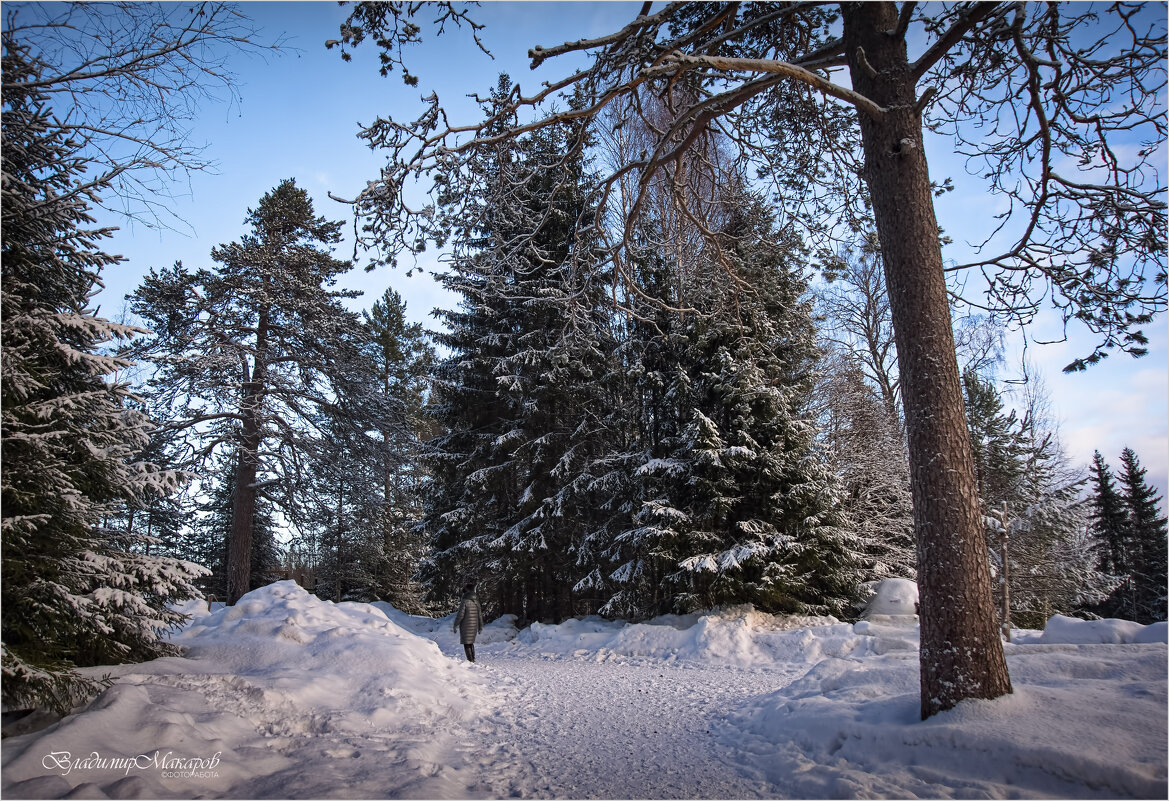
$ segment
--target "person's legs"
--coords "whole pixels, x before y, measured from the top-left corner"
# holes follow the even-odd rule
[[[464,643],[463,645],[465,652],[467,660],[471,662],[475,661],[474,647],[474,643]]]

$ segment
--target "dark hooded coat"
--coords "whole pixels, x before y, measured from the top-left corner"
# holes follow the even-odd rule
[[[472,644],[483,627],[482,612],[476,593],[463,594],[453,625],[458,630],[461,644]]]

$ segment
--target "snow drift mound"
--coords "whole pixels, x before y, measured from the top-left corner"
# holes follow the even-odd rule
[[[1046,644],[1113,644],[1166,642],[1169,623],[1161,622],[1146,626],[1135,622],[1119,619],[1082,620],[1057,614],[1049,619],[1043,632],[1034,642]]]
[[[594,617],[567,620],[557,625],[535,623],[519,632],[511,646],[516,651],[534,651],[546,657],[571,657],[604,660],[615,658],[652,659],[669,663],[683,661],[744,668],[778,662],[783,664],[812,662],[825,657],[858,656],[917,648],[915,631],[877,638],[875,629],[862,632],[831,617],[776,616],[754,610],[749,604],[695,615],[669,615],[636,624]]]
[[[407,631],[371,605],[322,601],[292,581],[279,581],[243,596],[235,605],[197,619],[171,639],[186,650],[188,657],[212,667],[214,672],[263,677],[266,704],[293,707],[330,717],[330,726],[364,729],[386,725],[402,712],[401,705],[428,708],[447,706],[454,674],[465,674],[465,667],[445,658],[435,643]]]
[[[370,605],[323,602],[289,580],[254,590],[234,605],[211,613],[192,607],[193,620],[171,638],[186,654],[140,664],[92,669],[96,675],[112,674],[117,682],[95,699],[83,713],[70,716],[44,731],[4,740],[4,797],[122,797],[145,798],[202,797],[319,797],[355,781],[359,751],[341,746],[355,737],[364,743],[367,763],[376,767],[388,760],[410,765],[417,775],[440,778],[442,740],[435,723],[470,717],[483,693],[482,681],[462,663],[444,657],[435,643],[406,631]],[[379,791],[371,786],[355,791],[360,798]],[[440,797],[438,789],[418,790],[422,797]],[[174,770],[175,760],[198,771]]]

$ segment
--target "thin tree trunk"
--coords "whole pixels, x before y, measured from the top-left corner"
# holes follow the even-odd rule
[[[391,600],[388,594],[392,585],[396,582],[397,572],[396,568],[398,555],[394,551],[395,516],[394,509],[396,495],[394,471],[391,467],[391,441],[389,431],[384,429],[380,432],[382,437],[383,477],[383,564],[387,566],[382,576],[382,585],[379,589],[385,596],[383,600]],[[391,394],[390,376],[391,366],[384,344],[382,351],[382,364],[383,380],[382,389],[384,397],[389,398]],[[396,596],[393,600],[401,601]]]
[[[890,34],[897,28],[898,12],[894,3],[848,3],[842,9],[847,56],[854,88],[889,111],[878,121],[859,111],[865,158],[865,168],[883,254],[897,346],[909,449],[917,546],[921,631],[921,705],[923,719],[968,698],[994,698],[1012,691],[996,619],[973,464],[947,298],[940,244],[923,144],[922,126],[904,40]]]
[[[1011,639],[1010,579],[1009,560],[1009,536],[1008,507],[1005,501],[999,515],[1001,526],[999,538],[1001,569],[1001,619],[1000,623],[1004,639],[1009,643]]]
[[[343,533],[343,502],[344,484],[342,478],[338,486],[336,502],[336,557],[334,601],[339,604],[342,600],[343,586],[342,578],[343,567],[348,560],[344,550]]]

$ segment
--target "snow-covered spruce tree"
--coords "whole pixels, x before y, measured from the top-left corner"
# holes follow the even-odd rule
[[[497,267],[496,253],[503,253],[509,242],[502,214],[508,195],[506,170],[515,158],[513,144],[484,155],[466,168],[465,174],[437,177],[445,198],[462,195],[475,201],[465,216],[442,221],[454,251],[447,271],[438,277],[443,287],[460,298],[458,308],[437,312],[445,327],[435,335],[435,342],[450,354],[435,366],[433,391],[426,411],[440,433],[428,442],[423,455],[432,483],[426,499],[422,523],[432,551],[420,571],[431,602],[442,608],[452,605],[465,581],[476,580],[495,573],[493,542],[509,528],[511,511],[517,506],[518,494],[510,475],[510,453],[503,433],[510,429],[513,410],[498,388],[497,371],[500,360],[517,349],[512,318],[517,311],[503,301],[504,275]],[[497,576],[492,599],[483,599],[498,606],[509,605],[514,594],[506,578]],[[502,75],[485,106],[492,109],[510,90],[510,80]]]
[[[377,453],[382,497],[380,543],[372,552],[377,562],[367,567],[372,576],[371,592],[375,599],[388,601],[401,610],[417,614],[425,613],[424,587],[414,578],[427,552],[425,539],[417,524],[421,518],[423,493],[428,484],[420,456],[422,443],[430,433],[430,422],[425,419],[423,409],[429,393],[429,379],[436,357],[421,324],[406,322],[406,305],[394,289],[388,289],[363,316],[368,342],[383,395],[401,402],[408,425],[388,428],[379,432],[382,444]]]
[[[1126,540],[1129,566],[1123,582],[1110,600],[1115,607],[1117,615],[1146,624],[1166,620],[1166,600],[1167,518],[1161,514],[1159,506],[1161,499],[1145,479],[1146,470],[1140,466],[1139,458],[1131,448],[1125,448],[1121,455],[1122,470],[1120,474],[1121,495],[1126,509]]]
[[[1094,538],[1093,551],[1100,572],[1117,580],[1129,572],[1130,561],[1128,552],[1126,507],[1110,467],[1099,451],[1095,451],[1092,464],[1089,469],[1092,486],[1090,520],[1092,533]]]
[[[1006,411],[1001,397],[993,382],[980,376],[972,370],[966,370],[963,376],[966,412],[974,459],[976,480],[984,518],[1017,498],[1026,470],[1026,453],[1027,445],[1022,427],[1014,410]]]
[[[839,487],[815,444],[816,429],[807,411],[816,354],[810,308],[800,297],[807,285],[794,266],[798,247],[775,232],[772,218],[759,201],[742,194],[728,198],[720,232],[723,257],[732,259],[744,285],[723,281],[689,282],[684,272],[667,281],[685,294],[666,299],[698,310],[677,320],[664,341],[652,346],[660,369],[636,373],[649,379],[642,393],[656,406],[642,424],[650,436],[645,459],[635,472],[641,496],[624,531],[616,532],[607,553],[616,566],[607,579],[615,591],[608,609],[637,609],[642,615],[748,602],[770,611],[846,614],[861,580],[855,539],[846,530],[840,512]]]
[[[572,590],[579,597],[590,599],[592,608],[609,616],[635,620],[673,609],[673,600],[664,589],[665,576],[677,568],[657,555],[659,543],[676,538],[676,525],[684,523],[662,499],[666,496],[661,484],[671,476],[666,459],[679,442],[681,432],[678,399],[669,388],[679,381],[683,363],[679,316],[651,299],[668,297],[671,273],[666,255],[656,246],[657,238],[643,229],[644,248],[631,265],[648,297],[631,296],[614,320],[615,343],[606,371],[597,378],[604,412],[600,424],[608,434],[592,463],[598,517],[578,548],[578,562],[583,569],[583,577]]]
[[[582,285],[579,273],[568,268],[572,251],[590,246],[573,235],[573,222],[587,203],[582,151],[585,145],[583,129],[570,126],[538,132],[521,144],[518,178],[523,188],[513,193],[508,224],[515,231],[534,230],[535,236],[524,236],[524,247],[504,255],[506,303],[516,309],[515,350],[501,358],[496,375],[501,393],[513,409],[511,427],[504,435],[511,448],[513,477],[519,496],[513,523],[494,545],[502,548],[501,566],[512,587],[513,599],[506,610],[527,619],[558,620],[574,613],[571,591],[579,578],[576,550],[595,519],[591,464],[602,429],[596,422],[604,413],[597,381],[604,373],[608,344],[605,335],[604,300],[598,297],[596,284]]]
[[[232,521],[227,560],[227,601],[231,604],[250,589],[253,521],[258,495],[268,498],[292,526],[299,522],[298,490],[323,436],[317,424],[324,413],[357,429],[390,427],[399,419],[377,391],[375,373],[360,342],[361,317],[345,308],[341,300],[357,293],[334,289],[336,279],[352,266],[331,256],[331,246],[339,241],[341,224],[315,215],[310,197],[290,179],[263,196],[245,218],[252,231],[210,253],[218,267],[191,271],[179,263],[165,270],[152,270],[132,297],[132,309],[151,327],[151,335],[139,341],[131,352],[156,367],[148,386],[160,408],[168,409],[166,425],[185,434],[197,465],[210,465],[209,456],[226,453],[234,464],[235,480],[231,496]]]
[[[111,379],[128,362],[98,354],[102,344],[137,334],[137,330],[96,317],[87,306],[102,269],[120,261],[99,248],[109,229],[95,229],[89,208],[111,179],[86,175],[87,159],[78,142],[54,114],[37,85],[44,68],[7,30],[3,42],[3,164],[0,312],[3,349],[2,394],[2,507],[3,701],[6,708],[46,705],[65,711],[94,690],[95,682],[76,673],[76,667],[146,659],[171,652],[158,635],[183,618],[167,605],[199,594],[192,582],[199,574],[197,566],[146,552],[152,541],[138,530],[101,525],[123,505],[144,509],[152,497],[176,491],[180,476],[141,459],[152,424],[129,401],[129,388]]]
[[[464,298],[462,311],[446,315],[449,333],[439,338],[454,353],[439,369],[435,408],[449,433],[432,442],[435,490],[426,521],[437,551],[429,573],[441,595],[467,576],[483,579],[500,613],[514,613],[524,619],[557,620],[573,612],[571,590],[580,576],[574,553],[592,518],[590,460],[598,406],[591,388],[605,356],[596,290],[579,284],[578,274],[564,268],[574,250],[589,246],[573,237],[571,224],[584,205],[583,131],[569,124],[514,143],[477,166],[476,187],[482,198],[477,217],[457,224],[454,234],[467,248],[443,281]],[[493,97],[506,97],[511,83],[503,77]]]
[[[1050,431],[1037,435],[1028,429],[1027,470],[1014,503],[1008,503],[1009,567],[1011,619],[1014,625],[1027,628],[1042,628],[1054,613],[1070,615],[1102,599],[1106,580],[1096,569],[1088,529],[1088,511],[1082,493],[1085,477],[1069,465],[1055,432]],[[992,515],[989,520],[992,540],[1001,519]],[[1025,415],[1023,424],[1027,426],[1029,415]]]
[[[503,336],[494,332],[489,324],[494,315],[486,302],[492,278],[474,275],[467,264],[456,264],[442,279],[447,288],[462,295],[459,309],[442,311],[446,330],[436,334],[435,341],[452,355],[438,362],[428,413],[441,432],[427,443],[423,455],[431,483],[425,499],[423,522],[431,550],[420,573],[428,589],[428,599],[438,606],[450,606],[464,582],[486,576],[491,557],[486,545],[507,529],[501,525],[503,512],[514,507],[515,494],[503,475],[505,461],[498,453],[498,441],[506,420],[506,405],[497,393],[493,362],[502,355]],[[506,587],[499,586],[496,593],[507,595]]]

